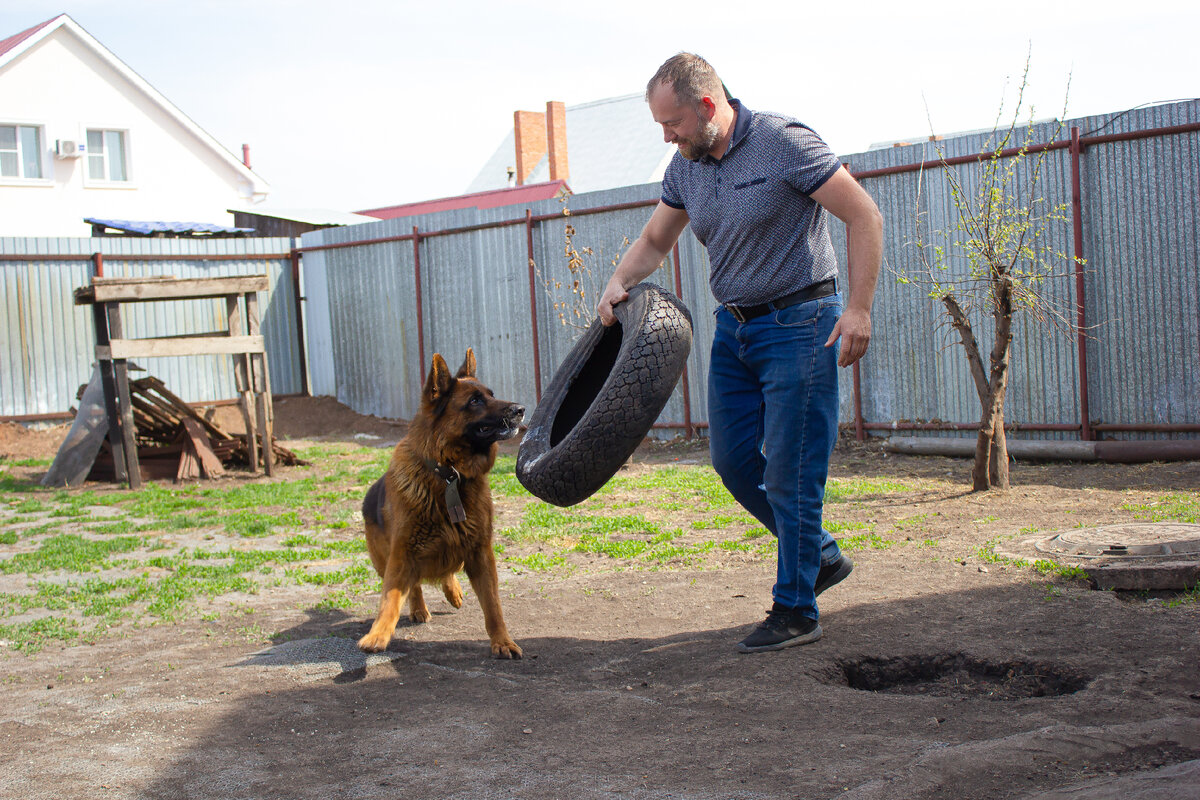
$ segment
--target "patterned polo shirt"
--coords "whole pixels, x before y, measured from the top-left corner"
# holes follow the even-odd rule
[[[837,275],[837,262],[828,231],[828,212],[809,197],[842,167],[837,157],[817,134],[796,119],[767,112],[754,112],[731,100],[738,117],[726,153],[718,160],[706,155],[692,162],[677,152],[664,173],[661,201],[687,213],[694,235],[707,248],[711,263],[710,288],[717,302],[749,306],[767,302]]]

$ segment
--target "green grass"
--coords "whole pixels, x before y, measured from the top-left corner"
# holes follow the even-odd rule
[[[1189,523],[1200,523],[1200,493],[1189,493],[1185,492],[1165,495],[1157,500],[1146,504],[1124,504],[1121,509],[1136,512],[1135,517],[1155,522],[1169,521]]]
[[[146,546],[148,540],[138,537],[117,537],[99,540],[86,539],[78,534],[60,534],[42,541],[38,550],[28,553],[19,553],[7,559],[0,560],[0,574],[24,573],[33,575],[52,570],[62,570],[70,572],[85,572],[98,569],[107,564],[109,557],[116,553],[125,553]]]
[[[1051,560],[1037,559],[1031,562],[1025,559],[1013,558],[998,554],[995,549],[1003,537],[989,540],[976,551],[976,556],[981,560],[990,564],[999,564],[1032,569],[1039,574],[1045,576],[1055,576],[1069,580],[1087,580],[1087,573],[1082,567],[1063,565]]]
[[[867,478],[839,479],[835,478],[828,481],[825,490],[825,502],[830,503],[842,503],[876,499],[896,494],[916,491],[920,488],[910,483],[884,478]]]
[[[11,625],[0,624],[0,638],[10,642],[13,650],[30,655],[36,654],[51,642],[59,642],[68,643],[81,637],[78,625],[72,620],[60,617],[46,617],[34,621]]]

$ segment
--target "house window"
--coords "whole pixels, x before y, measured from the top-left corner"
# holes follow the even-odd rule
[[[87,148],[88,176],[89,180],[119,182],[128,180],[126,135],[124,131],[89,129],[87,133]]]
[[[42,161],[41,132],[40,127],[20,125],[0,125],[0,177],[11,178],[39,179],[43,178]]]

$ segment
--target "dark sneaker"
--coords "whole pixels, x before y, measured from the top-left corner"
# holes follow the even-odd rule
[[[814,587],[814,591],[817,596],[825,590],[840,582],[850,574],[853,569],[853,564],[847,556],[841,555],[838,561],[828,565],[821,565]]]
[[[740,652],[747,653],[777,650],[792,646],[814,642],[821,637],[822,631],[817,621],[802,615],[793,609],[788,609],[774,603],[764,622],[760,623],[750,635],[736,645]]]

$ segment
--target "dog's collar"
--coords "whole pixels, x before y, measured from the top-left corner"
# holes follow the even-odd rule
[[[445,498],[447,514],[452,523],[463,523],[466,519],[466,512],[458,489],[458,485],[461,477],[458,471],[452,465],[444,465],[427,458],[422,458],[424,465],[446,483]]]

